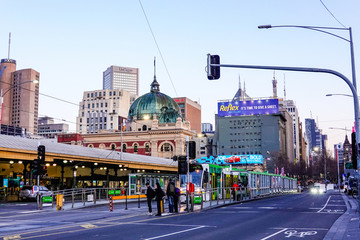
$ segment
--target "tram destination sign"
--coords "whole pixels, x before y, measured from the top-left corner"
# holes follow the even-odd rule
[[[198,163],[209,163],[223,165],[228,165],[233,164],[231,165],[244,164],[263,164],[263,156],[261,155],[219,155],[216,159],[212,156],[208,157],[210,158],[205,157],[198,159],[197,160]]]
[[[250,115],[254,115],[271,114],[278,113],[279,111],[278,99],[265,99],[263,100],[238,101],[220,102],[218,104],[218,116],[220,117],[235,116]]]

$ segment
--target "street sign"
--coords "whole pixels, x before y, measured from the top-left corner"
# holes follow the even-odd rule
[[[52,196],[43,196],[42,201],[43,203],[47,203],[52,202]]]

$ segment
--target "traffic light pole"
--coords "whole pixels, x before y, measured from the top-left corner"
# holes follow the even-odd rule
[[[186,202],[187,206],[186,206],[188,213],[189,211],[189,200],[191,196],[189,194],[190,177],[189,168],[189,138],[187,135],[186,140],[186,150],[187,154],[185,155],[187,155],[186,159],[187,163],[187,185]]]
[[[351,83],[349,79],[342,74],[336,71],[328,69],[314,68],[293,67],[271,66],[244,65],[240,65],[218,64],[212,64],[207,60],[207,66],[208,76],[211,75],[209,71],[211,67],[220,67],[239,68],[254,69],[277,70],[288,71],[309,72],[326,73],[334,75],[344,80],[349,87],[351,91],[353,96],[354,106],[355,130],[356,134],[356,142],[360,144],[360,140],[359,113],[359,100],[355,86]],[[360,166],[359,153],[357,157],[357,163],[358,177],[359,179]],[[358,192],[360,192],[360,184],[358,184]],[[360,198],[358,204],[360,209]],[[208,58],[212,55],[209,55],[208,53]],[[360,219],[359,221],[359,227],[360,225]],[[360,217],[360,210],[359,215]]]

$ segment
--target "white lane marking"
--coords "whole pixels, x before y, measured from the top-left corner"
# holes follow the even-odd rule
[[[260,209],[277,209],[277,207],[257,207]]]
[[[186,232],[191,231],[202,228],[206,227],[204,226],[200,226],[198,227],[189,229],[181,231],[171,233],[167,234],[154,237],[145,239],[145,240],[149,240],[161,238],[169,236],[178,234]]]
[[[21,239],[21,236],[19,235],[11,235],[9,236],[4,236],[3,239],[4,240]]]
[[[270,238],[278,234],[287,230],[289,228],[285,228],[273,234],[261,239],[261,240],[265,240]]]
[[[303,230],[307,230],[322,231],[327,231],[330,229],[326,228],[303,228],[295,227],[293,228],[289,227],[286,229],[290,229]],[[273,228],[269,228],[272,229],[284,229],[284,227],[275,227]]]
[[[42,210],[32,210],[34,211],[30,211],[20,212],[21,213],[25,213],[23,214],[32,213],[39,212]]]
[[[236,209],[252,209],[254,207],[233,207]]]
[[[295,236],[293,237],[298,237],[303,238],[305,236],[310,236],[315,235],[318,233],[315,231],[299,232],[298,232],[295,230],[291,230],[287,231],[283,234],[289,235],[285,237],[288,238]]]
[[[330,195],[326,203],[323,208],[322,208],[317,212],[319,213],[324,209],[325,209],[327,205],[330,200],[331,196]]]

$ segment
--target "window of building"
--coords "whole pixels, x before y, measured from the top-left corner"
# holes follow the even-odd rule
[[[111,146],[111,150],[113,150],[113,152],[116,148],[116,144],[112,143]]]
[[[126,148],[126,144],[123,144],[122,148],[122,152],[126,152],[127,146]]]
[[[168,143],[164,143],[161,147],[161,152],[166,152],[173,151],[173,149],[172,145]]]
[[[134,153],[137,153],[138,151],[138,144],[136,143],[134,143]]]

